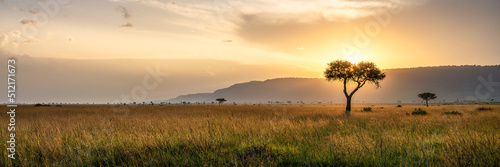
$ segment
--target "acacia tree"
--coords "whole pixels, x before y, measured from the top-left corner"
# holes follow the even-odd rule
[[[386,77],[386,74],[381,72],[381,71],[374,63],[370,62],[359,62],[358,64],[354,64],[348,61],[344,60],[337,60],[329,63],[327,68],[324,72],[324,75],[327,81],[339,81],[344,83],[343,91],[345,96],[347,100],[346,109],[346,115],[349,116],[351,109],[351,101],[354,94],[355,93],[368,82],[375,84],[378,88],[380,87],[379,83]],[[350,83],[354,83],[356,86],[351,93],[347,93],[347,85]]]
[[[428,106],[428,101],[431,100],[436,99],[437,97],[434,93],[426,92],[424,93],[422,93],[418,95],[418,97],[426,101],[426,105],[428,108],[429,104]]]
[[[215,100],[219,102],[219,104],[220,106],[223,102],[228,101],[226,99],[222,98],[218,98]]]

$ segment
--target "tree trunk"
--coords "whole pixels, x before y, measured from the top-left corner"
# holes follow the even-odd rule
[[[426,100],[426,106],[429,107],[428,102],[428,100]]]
[[[351,97],[347,97],[346,100],[347,98],[346,112],[346,116],[350,116],[351,106]]]

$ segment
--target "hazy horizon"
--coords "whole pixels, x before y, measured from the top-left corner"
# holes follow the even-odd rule
[[[7,57],[17,57],[19,65],[18,77],[19,102],[35,103],[40,102],[112,102],[116,99],[124,103],[126,98],[135,101],[165,100],[182,94],[209,92],[243,82],[286,77],[321,78],[328,62],[339,59],[345,59],[353,62],[370,60],[383,69],[457,65],[500,65],[500,19],[500,1],[492,0],[469,1],[465,0],[372,0],[364,1],[336,0],[332,1],[318,0],[305,2],[296,0],[287,1],[195,0],[176,1],[142,0],[72,1],[0,0],[0,14],[5,17],[0,24],[0,67],[5,69]],[[139,97],[130,97],[132,92],[141,92]],[[0,75],[6,79],[6,70],[1,70]],[[0,103],[6,103],[8,98],[3,98]],[[7,90],[1,89],[0,94]]]

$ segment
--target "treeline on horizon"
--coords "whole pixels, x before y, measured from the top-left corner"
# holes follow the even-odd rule
[[[388,70],[405,69],[410,69],[427,68],[432,68],[449,67],[500,67],[500,64],[496,64],[498,65],[448,65],[432,66],[426,66],[410,67],[405,68],[403,67],[399,68],[383,69],[384,70]]]

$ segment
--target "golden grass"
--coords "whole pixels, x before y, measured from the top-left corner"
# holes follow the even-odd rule
[[[146,165],[163,166],[299,166],[307,165],[316,166],[332,165],[351,166],[460,166],[464,165],[483,166],[498,166],[500,161],[500,106],[491,106],[493,111],[476,111],[477,106],[468,106],[404,106],[400,108],[393,106],[371,106],[373,112],[362,112],[363,106],[356,106],[351,117],[347,118],[343,114],[344,106],[80,106],[46,107],[18,106],[16,117],[16,141],[17,159],[13,161],[7,158],[7,151],[2,152],[0,166],[142,166]],[[412,112],[415,107],[425,109],[430,114],[423,116],[406,115]],[[8,141],[8,133],[6,128],[1,128],[0,140]],[[8,115],[3,113],[0,117],[0,125],[6,126],[8,122]],[[460,111],[463,115],[444,115],[444,111]],[[7,107],[0,107],[3,111],[7,111]],[[2,146],[6,149],[6,142],[2,142]]]

